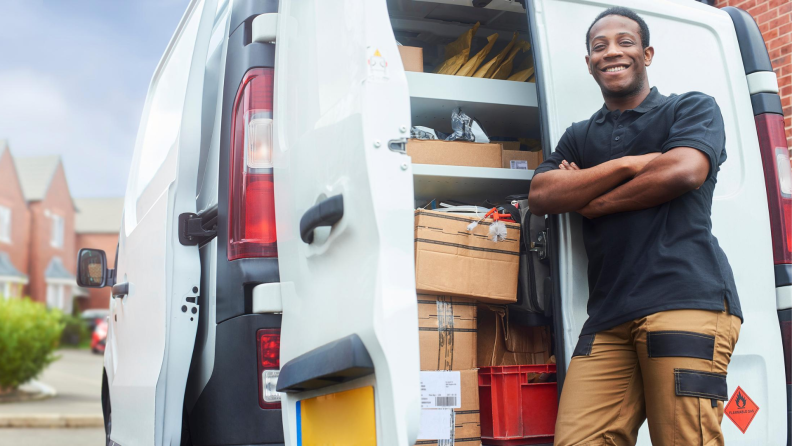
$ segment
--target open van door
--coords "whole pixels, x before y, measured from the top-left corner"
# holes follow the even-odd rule
[[[701,3],[683,0],[664,1],[641,0],[626,3],[648,23],[655,55],[648,72],[650,84],[666,95],[697,91],[713,96],[721,108],[725,124],[727,161],[721,166],[712,207],[713,231],[732,266],[745,320],[728,371],[728,388],[731,396],[739,385],[760,408],[745,433],[725,417],[721,425],[727,445],[785,445],[786,408],[783,351],[777,319],[769,216],[761,157],[748,87],[734,24],[727,13]],[[598,14],[614,4],[609,0],[533,0],[528,3],[531,34],[535,51],[544,147],[546,153],[554,148],[566,128],[574,122],[587,119],[604,104],[599,87],[588,73],[585,63],[585,32]],[[563,355],[559,353],[559,363],[568,364],[587,314],[586,305],[588,297],[587,260],[583,246],[579,214],[565,214],[558,217],[556,238],[560,301],[563,324]],[[647,429],[644,425],[637,444],[650,445]]]
[[[286,444],[358,444],[411,445],[417,437],[420,411],[418,332],[413,249],[413,180],[410,160],[403,152],[410,125],[409,98],[407,83],[384,1],[356,0],[335,3],[321,0],[282,0],[279,9],[276,64],[274,171],[277,237],[283,311],[278,390],[284,393],[282,408]]]
[[[189,5],[152,79],[139,129],[125,200],[122,228],[120,233],[116,282],[112,293],[107,352],[105,362],[110,398],[110,416],[109,439],[123,446],[180,444],[184,394],[198,323],[201,270],[198,246],[183,246],[179,240],[179,214],[196,212],[196,182],[202,135],[200,122],[205,63],[217,0],[194,0]]]

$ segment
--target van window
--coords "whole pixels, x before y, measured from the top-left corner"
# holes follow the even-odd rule
[[[132,181],[135,185],[134,191],[136,203],[168,157],[170,151],[175,149],[182,118],[183,108],[195,42],[202,9],[202,4],[192,9],[192,14],[172,50],[168,55],[151,86],[152,91],[148,110],[141,123],[141,128],[145,129],[140,136],[140,153],[136,160],[137,165],[133,167]],[[138,212],[138,217],[142,217],[149,206],[144,206],[143,212]]]

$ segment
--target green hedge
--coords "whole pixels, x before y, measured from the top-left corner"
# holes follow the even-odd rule
[[[59,341],[62,346],[78,346],[89,340],[91,335],[89,331],[87,323],[78,316],[63,314],[61,321],[64,325],[63,331]]]
[[[56,310],[49,312],[43,304],[33,302],[28,299],[6,299],[0,298],[0,389],[15,388],[21,384],[35,377],[48,365],[56,359],[54,352],[58,345],[64,326],[61,313]]]

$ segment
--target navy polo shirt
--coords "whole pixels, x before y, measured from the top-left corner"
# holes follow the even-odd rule
[[[646,99],[635,109],[611,112],[604,106],[588,120],[572,124],[561,138],[555,152],[535,170],[535,176],[557,168],[563,159],[575,163],[583,170],[620,157],[667,151],[677,147],[692,147],[707,155],[710,162],[710,171],[703,185],[668,202],[648,209],[617,213],[593,219],[583,219],[583,236],[588,259],[588,279],[589,285],[588,318],[580,334],[592,334],[656,312],[679,309],[724,310],[724,301],[728,302],[729,312],[743,319],[731,268],[726,256],[711,231],[711,205],[719,167],[726,159],[724,125],[720,109],[713,98],[702,93],[694,92],[666,97],[653,88]]]

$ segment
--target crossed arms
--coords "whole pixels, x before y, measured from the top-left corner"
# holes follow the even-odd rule
[[[676,147],[662,154],[654,153],[638,156],[628,156],[608,161],[591,168],[583,169],[565,160],[559,165],[559,170],[548,171],[536,176],[532,181],[529,194],[529,205],[532,213],[538,215],[577,212],[587,218],[591,219],[615,213],[645,209],[662,204],[700,187],[707,178],[710,168],[710,160],[705,153],[690,147]]]

